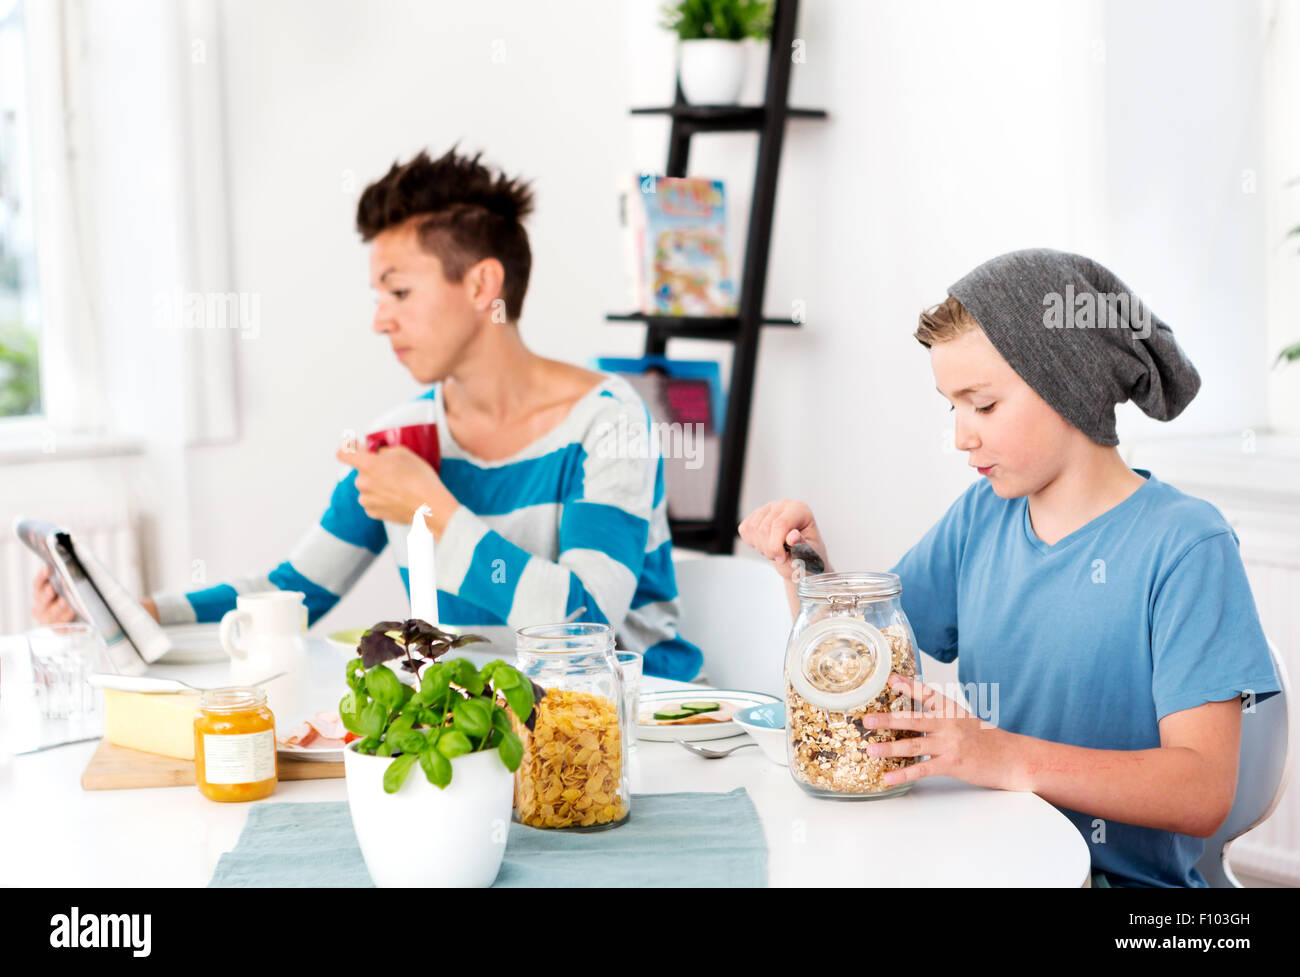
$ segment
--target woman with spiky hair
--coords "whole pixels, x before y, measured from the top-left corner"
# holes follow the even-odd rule
[[[442,626],[471,629],[512,650],[514,627],[570,619],[611,624],[622,648],[644,653],[645,673],[683,679],[695,677],[703,660],[699,649],[676,634],[677,607],[662,465],[656,451],[611,450],[612,445],[649,444],[650,420],[645,405],[625,380],[540,356],[525,347],[517,327],[530,276],[531,252],[523,221],[533,209],[529,186],[453,149],[435,160],[424,153],[393,167],[361,194],[356,227],[370,247],[370,281],[378,296],[372,328],[427,392],[384,416],[377,429],[435,420],[442,449],[439,470],[402,445],[377,451],[339,450],[338,459],[352,468],[335,486],[329,507],[286,560],[270,572],[187,593],[159,592],[144,604],[163,624],[216,621],[235,606],[237,593],[276,588],[304,592],[311,623],[330,610],[390,541],[407,588],[405,535],[420,504],[430,507],[427,524],[437,543],[437,611]],[[43,621],[72,613],[39,578],[33,612]]]

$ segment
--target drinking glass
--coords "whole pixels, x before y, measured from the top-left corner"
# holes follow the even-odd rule
[[[639,694],[643,669],[643,655],[635,652],[621,651],[616,654],[623,672],[624,717],[625,722],[624,733],[624,741],[629,751],[637,749],[637,738],[639,699]]]
[[[82,719],[93,713],[95,706],[95,693],[88,681],[89,675],[99,669],[105,650],[104,641],[91,626],[84,623],[65,623],[29,630],[26,634],[31,660],[34,683],[43,716],[48,719]]]

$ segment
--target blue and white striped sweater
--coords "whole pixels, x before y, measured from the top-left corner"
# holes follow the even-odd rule
[[[378,419],[369,429],[432,421],[437,422],[442,449],[441,478],[460,504],[436,546],[440,624],[486,635],[506,653],[513,652],[513,627],[558,622],[585,606],[579,620],[614,624],[621,647],[645,653],[645,673],[687,680],[697,675],[703,659],[699,649],[676,634],[677,607],[661,458],[649,437],[647,408],[623,379],[609,375],[573,407],[566,419],[551,432],[505,461],[487,462],[470,456],[450,437],[438,387]],[[408,595],[406,540],[409,524],[375,521],[360,507],[352,469],[336,485],[328,509],[284,561],[266,576],[250,576],[189,593],[154,594],[163,623],[215,621],[234,606],[237,593],[276,588],[304,592],[311,624],[331,609],[387,545],[391,545]]]

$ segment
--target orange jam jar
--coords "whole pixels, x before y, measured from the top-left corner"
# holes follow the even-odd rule
[[[201,694],[199,711],[195,719],[195,777],[200,791],[212,801],[237,802],[258,800],[271,795],[277,783],[276,747],[274,717],[267,705],[265,691],[259,688],[232,687],[205,691]]]

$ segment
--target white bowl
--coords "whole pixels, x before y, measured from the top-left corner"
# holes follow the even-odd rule
[[[747,707],[736,714],[732,721],[756,741],[762,751],[772,762],[782,766],[788,766],[785,723],[784,704],[778,702]]]

